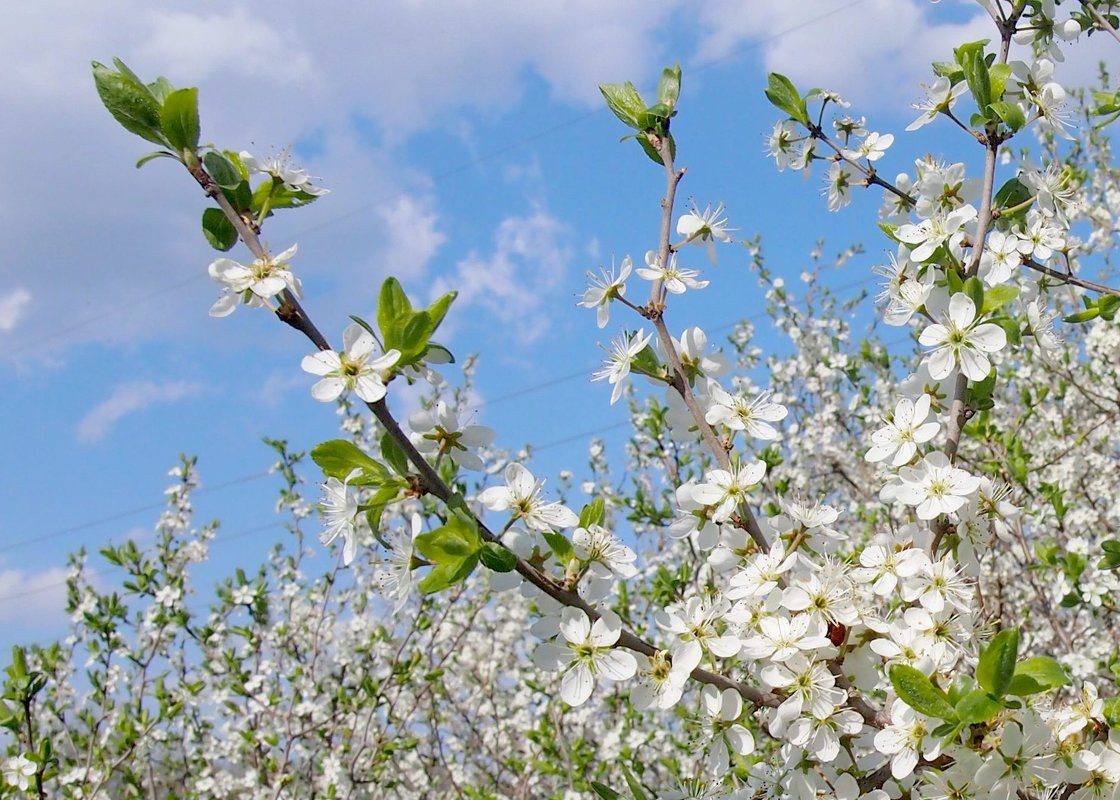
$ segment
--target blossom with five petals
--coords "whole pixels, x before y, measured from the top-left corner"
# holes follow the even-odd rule
[[[288,263],[297,251],[297,245],[291,247],[274,257],[257,258],[247,266],[228,258],[218,258],[209,265],[208,270],[211,278],[224,285],[222,293],[209,310],[209,316],[224,317],[232,313],[240,301],[251,307],[265,305],[266,301],[287,289],[298,297],[301,292],[300,282],[289,269]]]
[[[931,379],[940,380],[948,376],[957,364],[969,380],[980,381],[987,377],[991,370],[991,363],[985,354],[999,351],[1007,344],[1006,332],[999,326],[992,323],[977,324],[977,310],[973,301],[966,293],[953,294],[949,304],[948,315],[943,318],[943,323],[935,323],[925,328],[919,338],[920,345],[935,348],[928,356],[928,367]]]
[[[534,476],[519,463],[511,462],[505,470],[506,486],[491,487],[478,494],[478,501],[492,511],[511,511],[514,519],[521,519],[527,528],[541,532],[550,532],[558,528],[567,528],[577,526],[580,519],[570,509],[558,502],[547,503],[541,500],[540,493],[543,483],[535,480]]]
[[[931,399],[929,394],[924,393],[915,401],[903,397],[896,405],[892,420],[870,435],[874,446],[865,454],[865,460],[872,463],[882,461],[893,455],[892,465],[897,467],[907,464],[917,452],[917,445],[931,440],[939,432],[940,424],[936,421],[925,422],[930,410]]]
[[[593,284],[587,288],[579,305],[586,308],[595,308],[597,312],[597,324],[600,329],[605,328],[609,320],[609,305],[615,299],[623,296],[625,292],[625,282],[632,270],[632,261],[630,256],[626,256],[621,263],[617,277],[613,263],[609,273],[604,269],[600,268],[601,278],[597,278],[590,271],[587,273]]]
[[[350,324],[343,333],[343,351],[324,350],[305,357],[301,363],[302,370],[322,377],[311,389],[312,397],[322,402],[331,402],[338,399],[344,391],[353,390],[364,402],[373,403],[382,399],[386,393],[385,380],[401,355],[397,349],[391,349],[375,359],[370,360],[376,344],[372,335],[364,328],[356,324]]]
[[[694,203],[691,211],[680,218],[677,224],[677,233],[687,238],[686,242],[699,245],[706,246],[708,257],[713,266],[717,263],[715,251],[715,241],[727,243],[731,241],[730,230],[727,226],[727,218],[719,216],[724,212],[724,207],[721,202],[714,210],[709,206],[701,213]]]
[[[596,676],[600,674],[617,681],[632,678],[637,670],[637,662],[633,654],[614,647],[621,633],[621,620],[613,611],[603,610],[593,625],[583,609],[566,607],[561,611],[560,631],[566,641],[566,647],[547,642],[537,647],[533,654],[533,661],[544,670],[563,671],[561,683],[561,697],[571,706],[581,705],[589,698],[593,690]]]

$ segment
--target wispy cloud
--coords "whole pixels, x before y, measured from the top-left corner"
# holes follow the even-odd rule
[[[0,569],[0,622],[8,624],[35,620],[38,626],[48,622],[62,622],[65,618],[66,588],[67,569],[62,567],[53,567],[35,572],[11,569]]]
[[[530,88],[585,108],[599,104],[596,84],[649,73],[663,56],[657,41],[681,0],[574,0],[561,4],[511,3],[500,0],[446,0],[435,15],[430,4],[399,0],[354,5],[345,15],[322,14],[299,0],[276,0],[265,15],[245,0],[231,0],[220,8],[157,8],[140,0],[119,0],[107,8],[69,0],[43,0],[34,6],[7,3],[0,15],[0,43],[14,71],[0,89],[7,116],[27,123],[0,129],[0,148],[32,155],[8,164],[9,182],[27,188],[16,198],[0,199],[0,212],[14,235],[8,243],[7,274],[11,286],[17,264],[48,262],[53,269],[19,272],[20,281],[36,300],[24,308],[13,350],[40,356],[54,355],[76,344],[165,341],[198,334],[214,292],[206,277],[207,250],[197,228],[201,201],[169,164],[157,163],[131,174],[128,168],[147,147],[121,130],[103,109],[90,83],[89,60],[119,56],[147,79],[162,73],[178,85],[199,86],[204,139],[225,147],[265,153],[299,141],[316,143],[296,156],[333,194],[298,215],[281,215],[265,230],[270,244],[283,248],[290,234],[330,225],[329,235],[301,236],[298,269],[310,287],[323,291],[323,277],[348,286],[357,275],[383,274],[386,251],[417,272],[444,241],[431,209],[414,197],[431,191],[430,178],[403,147],[418,131],[471,129],[516,106]],[[76,174],[89,190],[67,213],[67,236],[58,236],[49,193]],[[369,243],[391,224],[410,219],[414,225],[374,256]],[[176,303],[153,302],[175,292]]]
[[[864,109],[894,108],[901,102],[920,100],[919,81],[933,82],[931,62],[950,59],[953,47],[963,42],[992,36],[992,20],[978,7],[948,20],[944,11],[924,0],[864,0],[855,3],[842,0],[801,0],[797,2],[767,2],[743,3],[738,0],[710,0],[699,7],[699,23],[707,32],[702,36],[696,59],[701,62],[720,59],[758,45],[765,70],[786,73],[802,90],[814,86],[835,90]]]
[[[20,287],[4,295],[0,295],[0,331],[10,331],[15,327],[23,316],[25,309],[32,299],[32,295],[27,289]]]
[[[107,398],[92,409],[79,421],[77,428],[77,434],[79,441],[86,443],[96,442],[103,438],[117,422],[126,416],[135,413],[155,404],[173,402],[198,392],[199,385],[181,381],[175,382],[157,383],[149,381],[134,381],[117,385]]]
[[[471,253],[456,264],[452,274],[438,278],[432,289],[433,298],[453,289],[459,291],[455,310],[461,313],[470,308],[483,311],[508,328],[514,341],[529,343],[539,338],[548,330],[550,319],[543,309],[555,306],[553,293],[562,283],[572,254],[567,226],[542,207],[536,205],[528,214],[510,216],[500,222],[494,235],[495,249],[489,254]]]
[[[439,230],[437,214],[421,200],[409,195],[401,195],[377,210],[377,215],[383,224],[386,236],[382,257],[385,274],[406,275],[414,279],[424,276],[433,257],[446,240],[446,235]]]

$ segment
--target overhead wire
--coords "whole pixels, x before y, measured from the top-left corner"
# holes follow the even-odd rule
[[[164,507],[163,502],[154,502],[115,512],[48,532],[0,544],[0,555],[28,546],[65,537],[69,535],[148,511],[158,510]],[[516,389],[493,398],[489,398],[470,406],[476,410],[518,398],[580,378],[588,376],[598,365],[594,364],[580,370]],[[271,470],[261,470],[209,486],[203,486],[195,490],[194,495],[214,492],[264,478],[271,474]],[[583,437],[619,428],[628,423],[622,422],[578,434],[573,434],[533,447],[537,451],[546,450]],[[754,322],[768,317],[767,312],[761,312],[736,320],[709,327],[710,333],[729,329],[743,322]],[[872,282],[876,279],[872,275],[831,289],[837,293]]]
[[[283,527],[284,523],[277,520],[274,520],[227,536],[216,536],[211,543],[211,547],[244,538],[274,528]],[[67,584],[68,578],[63,580],[0,596],[0,604],[47,592]],[[84,572],[87,577],[94,577],[108,573],[107,569],[91,569]]]

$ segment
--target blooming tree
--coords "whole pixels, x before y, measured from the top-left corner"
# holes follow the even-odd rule
[[[635,426],[625,465],[634,485],[620,490],[601,446],[593,446],[580,507],[565,477],[557,498],[517,455],[493,449],[501,433],[462,420],[462,398],[439,375],[453,356],[433,338],[456,298],[452,292],[418,309],[394,278],[381,285],[376,320],[353,319],[335,350],[301,304],[295,245],[272,256],[258,237],[271,215],[323,197],[304,170],[200,143],[197,92],[94,64],[96,89],[116,120],[160,149],[146,157],[179,161],[214,204],[201,218],[208,242],[224,253],[241,241],[253,260],[215,259],[209,273],[223,287],[211,315],[264,306],[318,348],[302,360],[314,398],[338,405],[346,435],[311,450],[323,477],[323,546],[341,539],[341,564],[317,580],[304,575],[304,531],[314,510],[301,494],[297,455],[276,442],[294,546],[277,548],[255,577],[238,571],[204,614],[188,607],[189,565],[207,557],[213,527],[191,528],[192,461],[181,464],[153,551],[127,544],[102,553],[129,575],[121,593],[96,590],[75,556],[70,593],[74,635],[53,647],[15,650],[0,716],[10,735],[0,795],[252,797],[621,797],[1120,798],[1120,624],[1120,453],[1111,434],[1120,422],[1120,290],[1084,276],[1093,256],[1107,265],[1120,211],[1120,187],[1101,125],[1120,115],[1120,95],[1105,89],[1078,101],[1054,77],[1063,49],[1090,34],[1119,37],[1116,3],[1085,0],[1070,10],[1047,0],[982,0],[994,33],[946,53],[909,129],[946,123],[983,156],[980,176],[925,156],[887,181],[897,139],[846,113],[843,98],[771,74],[765,94],[781,113],[768,144],[780,170],[824,167],[828,208],[840,211],[862,187],[882,190],[881,227],[893,250],[876,310],[914,346],[908,354],[870,334],[857,343],[835,297],[806,269],[802,298],[768,271],[760,242],[746,243],[772,318],[796,345],[790,357],[762,354],[741,322],[721,352],[698,326],[671,333],[671,301],[711,283],[691,262],[702,247],[711,264],[733,237],[722,203],[676,215],[679,67],[663,70],[652,105],[630,83],[600,86],[608,106],[665,176],[659,239],[636,270],[630,257],[593,280],[581,302],[604,329],[616,304],[634,315],[594,377],[611,385],[610,404],[627,399]],[[402,425],[389,405],[401,381],[430,384],[424,409]],[[1012,41],[1031,45],[1032,59],[1012,60]]]

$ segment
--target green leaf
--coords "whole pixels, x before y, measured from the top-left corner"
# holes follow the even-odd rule
[[[325,476],[345,480],[354,469],[361,469],[361,474],[350,480],[350,485],[376,485],[387,482],[392,478],[387,468],[368,455],[349,440],[336,439],[321,443],[310,450],[312,459],[322,470]]]
[[[963,282],[962,291],[972,300],[977,311],[983,308],[984,304],[984,287],[982,281],[976,277],[972,277]]]
[[[223,194],[238,213],[245,213],[252,209],[252,201],[253,195],[248,180],[243,179],[234,188],[220,187]]]
[[[430,532],[417,535],[414,541],[416,549],[432,562],[441,563],[453,559],[462,559],[477,553],[481,547],[477,531],[463,518],[456,514],[449,518],[446,524]]]
[[[641,147],[648,157],[657,164],[664,165],[662,157],[658,151],[649,140],[647,136],[642,133],[635,137]]]
[[[1014,675],[1019,643],[1019,634],[1017,629],[1004,629],[995,635],[986,649],[981,653],[976,672],[977,682],[983,689],[998,698],[1005,694]]]
[[[596,795],[603,800],[626,800],[624,796],[610,787],[596,781],[592,781],[591,786]]]
[[[173,91],[164,99],[161,111],[161,125],[163,132],[174,149],[180,152],[187,150],[193,152],[197,150],[200,136],[200,125],[198,109],[198,89],[193,87]]]
[[[980,114],[986,116],[988,105],[992,102],[991,85],[987,64],[985,59],[984,50],[987,40],[963,44],[955,49],[954,54],[957,62],[963,70],[966,81],[975,101]]]
[[[890,680],[898,697],[915,710],[932,717],[955,721],[957,717],[956,711],[944,692],[933,684],[925,674],[909,665],[895,664],[890,667]]]
[[[667,374],[667,370],[660,362],[654,349],[647,344],[638,354],[634,356],[631,362],[631,370],[637,373],[656,378],[662,378]]]
[[[406,316],[412,312],[412,305],[396,277],[389,276],[383,283],[379,295],[377,318],[379,326],[386,339],[386,347],[392,347],[388,340],[388,333],[394,322]]]
[[[1063,317],[1063,321],[1070,323],[1083,323],[1096,318],[1100,315],[1100,311],[1098,307],[1094,306],[1081,311]]]
[[[1120,296],[1114,295],[1106,295],[1099,298],[1096,306],[1102,318],[1109,321],[1113,320],[1118,310],[1120,310]]]
[[[649,797],[642,786],[625,764],[620,764],[625,779],[633,797],[633,800],[649,800]]]
[[[579,527],[586,528],[594,524],[596,525],[601,524],[604,518],[604,503],[601,497],[596,497],[592,502],[584,506],[581,511],[579,521]]]
[[[430,340],[423,359],[430,364],[451,364],[455,363],[455,358],[449,349],[435,342]]]
[[[629,127],[640,130],[638,122],[639,115],[645,110],[646,105],[641,96],[630,81],[623,84],[600,84],[599,88],[609,108],[616,117]]]
[[[1010,65],[1005,63],[991,64],[988,70],[989,74],[991,97],[992,98],[991,107],[995,107],[1002,99],[1006,86],[1007,81],[1010,77],[1012,73],[1012,69]]]
[[[1004,330],[1009,342],[1013,345],[1018,346],[1021,342],[1021,334],[1019,322],[1017,320],[1007,317],[998,317],[987,320],[988,322],[999,325]]]
[[[809,125],[809,119],[804,99],[800,96],[792,82],[786,77],[778,73],[770,73],[768,77],[768,86],[764,93],[769,101],[779,109],[785,112],[792,118],[807,126]]]
[[[175,88],[166,77],[160,76],[154,81],[147,84],[147,88],[156,100],[162,105],[168,96],[175,91]]]
[[[427,312],[431,320],[432,328],[428,335],[429,336],[435,332],[445,317],[452,303],[456,298],[458,293],[454,291],[445,294],[439,298],[428,307]]]
[[[493,571],[501,573],[507,573],[515,570],[519,558],[511,551],[496,542],[486,542],[478,554],[482,564]]]
[[[136,168],[139,168],[156,159],[166,157],[182,163],[182,159],[175,154],[165,150],[160,150],[147,153],[136,162]]]
[[[202,230],[208,242],[214,249],[224,252],[228,251],[238,242],[238,234],[236,229],[230,221],[220,209],[211,207],[204,210],[202,216]]]
[[[113,57],[112,61],[118,72],[138,85],[143,87],[150,92],[155,84],[145,86],[141,78],[125,64],[122,60],[117,57]],[[156,97],[157,101],[162,102],[161,97]],[[98,62],[93,62],[96,67]]]
[[[161,129],[160,105],[145,86],[133,77],[112,70],[93,61],[93,75],[97,91],[106,109],[126,130],[146,140],[162,146],[170,146]]]
[[[432,330],[431,318],[427,311],[414,312],[402,326],[398,325],[393,328],[399,331],[399,340],[395,346],[401,353],[399,366],[406,366],[420,360],[427,348],[428,339]]]
[[[644,110],[639,116],[638,122],[643,131],[651,131],[659,135],[665,135],[668,129],[668,122],[674,114],[673,110],[665,104],[657,103]]]
[[[542,535],[561,564],[567,564],[570,559],[574,556],[574,551],[570,542],[562,533],[552,532],[542,532]]]
[[[948,692],[948,697],[950,701],[955,706],[961,699],[975,688],[975,682],[970,676],[964,675],[958,675],[953,680],[950,685]]]
[[[988,314],[1000,308],[1004,305],[1017,297],[1020,291],[1018,287],[1006,285],[998,285],[986,289],[983,294],[983,302],[982,306],[978,306],[981,314]]]
[[[380,442],[381,454],[390,468],[394,470],[399,476],[406,477],[411,473],[411,465],[404,450],[388,432],[382,435]]]
[[[1120,540],[1112,539],[1101,541],[1101,549],[1107,553],[1114,554],[1120,554]]]
[[[681,71],[679,63],[671,68],[667,67],[662,71],[657,90],[657,102],[674,109],[679,97],[681,78]]]
[[[1069,684],[1069,678],[1059,663],[1053,659],[1041,656],[1027,659],[1017,664],[1007,693],[1021,697],[1057,688]]]
[[[955,269],[949,268],[946,271],[946,276],[947,284],[950,290],[950,295],[959,293],[963,291],[963,281],[959,273]]]
[[[1020,106],[1016,103],[1004,101],[992,102],[989,106],[996,114],[1007,126],[1012,132],[1016,132],[1023,128],[1026,123],[1026,118],[1024,113]]]
[[[423,594],[432,594],[447,589],[464,581],[473,571],[478,562],[477,554],[459,561],[451,561],[434,565],[427,575],[417,585],[417,589]]]
[[[997,208],[1002,209],[1020,205],[1033,196],[1032,191],[1016,177],[1008,180],[998,190],[994,198],[994,203]],[[1021,213],[1025,214],[1026,208]]]
[[[477,531],[468,520],[456,513],[449,519],[447,524],[431,532],[419,535],[414,539],[416,549],[434,564],[432,570],[418,585],[419,590],[426,594],[437,592],[455,585],[468,577],[478,563],[481,548]]]
[[[1113,696],[1104,700],[1103,709],[1103,715],[1106,722],[1113,728],[1120,726],[1120,696]]]
[[[940,77],[945,77],[950,79],[952,86],[964,79],[964,74],[958,64],[951,62],[933,62],[931,65],[934,73]]]
[[[982,689],[976,689],[966,695],[957,703],[955,708],[957,715],[962,723],[970,724],[986,722],[1000,712],[1003,707],[999,701]]]
[[[236,189],[245,178],[233,163],[224,155],[215,151],[208,151],[202,158],[203,165],[213,181],[219,186],[225,189]]]

